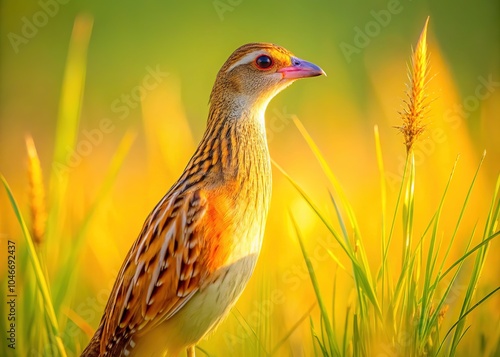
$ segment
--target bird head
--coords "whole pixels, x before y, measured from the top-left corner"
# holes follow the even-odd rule
[[[242,46],[233,52],[222,67],[219,72],[211,94],[210,101],[212,106],[230,102],[234,105],[239,102],[241,107],[252,107],[263,111],[271,99],[282,90],[298,79],[323,75],[327,75],[321,68],[310,62],[298,58],[285,48],[269,43],[251,43]]]

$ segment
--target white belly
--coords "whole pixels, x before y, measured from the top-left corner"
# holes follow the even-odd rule
[[[243,291],[253,271],[258,258],[258,254],[250,254],[220,269],[214,276],[213,281],[197,292],[193,296],[175,315],[142,337],[135,337],[131,343],[130,356],[139,356],[143,357],[152,356],[176,356],[188,346],[193,345],[215,329],[229,313]]]

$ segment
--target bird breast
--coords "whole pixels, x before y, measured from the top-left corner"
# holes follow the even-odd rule
[[[227,252],[227,256],[222,261],[216,262],[216,266],[233,264],[249,255],[258,255],[261,247],[270,202],[272,185],[270,159],[264,135],[260,129],[256,134],[256,128],[244,128],[236,128],[232,138],[227,140],[233,143],[226,148],[227,153],[221,153],[222,161],[226,155],[231,164],[223,163],[221,184],[214,187],[207,198],[211,203],[207,213],[207,219],[211,221],[209,226],[214,228],[214,234],[219,235],[219,239],[210,239],[219,245],[216,250],[220,249]]]

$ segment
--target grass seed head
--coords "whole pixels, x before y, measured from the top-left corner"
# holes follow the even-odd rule
[[[35,244],[39,245],[43,242],[43,238],[45,231],[46,220],[45,191],[43,181],[43,177],[40,162],[35,145],[31,136],[26,136],[26,144],[28,155],[28,168],[29,190],[29,198],[32,222],[32,233]]]
[[[414,144],[424,131],[425,127],[423,121],[428,109],[428,104],[426,92],[426,88],[428,81],[428,70],[429,62],[427,50],[427,45],[426,41],[427,29],[429,19],[427,19],[415,49],[412,54],[411,65],[408,69],[409,83],[407,87],[406,98],[403,102],[403,109],[400,113],[403,122],[402,126],[396,127],[404,136],[405,145],[408,153],[410,152]]]

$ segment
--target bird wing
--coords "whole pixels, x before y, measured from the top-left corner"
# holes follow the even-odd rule
[[[207,268],[198,259],[205,243],[199,226],[207,210],[207,200],[202,191],[198,190],[164,197],[150,214],[145,223],[140,234],[128,254],[114,286],[104,314],[100,348],[102,354],[115,343],[118,335],[126,337],[138,331],[142,332],[168,319],[184,306],[199,288],[201,282],[208,274]]]

